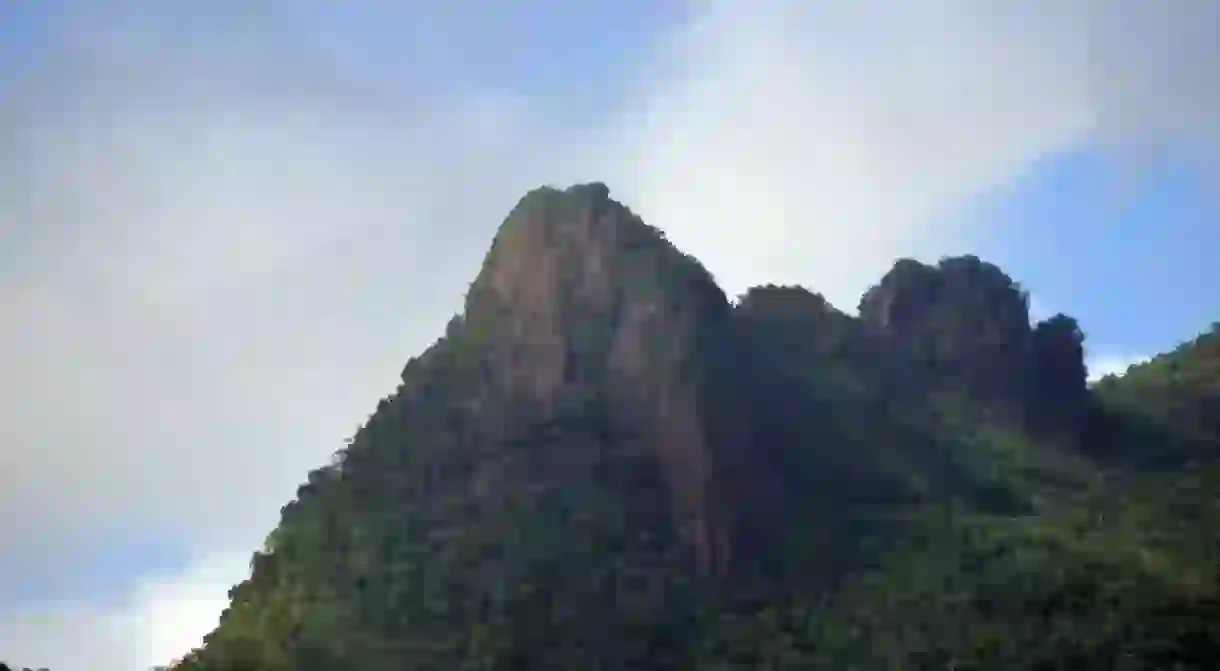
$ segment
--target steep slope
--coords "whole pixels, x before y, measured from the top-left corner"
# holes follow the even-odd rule
[[[930,374],[901,353],[892,337],[833,308],[819,296],[801,288],[766,286],[747,291],[734,308],[739,365],[737,383],[745,398],[739,413],[749,422],[749,467],[767,487],[735,502],[751,537],[741,540],[739,554],[752,550],[781,591],[791,592],[797,584],[812,588],[833,583],[860,562],[878,536],[892,536],[896,530],[879,516],[896,507],[960,498],[982,508],[1010,511],[1024,507],[1017,491],[971,463],[942,428],[947,397],[930,396]]]
[[[899,260],[885,277],[862,298],[859,308],[861,321],[874,332],[886,337],[910,362],[922,369],[923,387],[968,395],[978,408],[990,410],[990,418],[1073,438],[1082,428],[1088,403],[1082,334],[1073,318],[1060,314],[1031,326],[1027,294],[998,267],[972,256],[945,258],[933,267],[908,259]]]
[[[392,668],[408,659],[419,668],[456,668],[479,660],[500,665],[622,666],[644,646],[653,658],[667,645],[664,621],[680,620],[680,583],[724,568],[730,521],[720,506],[714,461],[733,432],[706,418],[726,385],[713,385],[718,333],[726,333],[729,304],[706,272],[609,197],[606,187],[594,183],[561,191],[543,188],[526,195],[505,221],[469,294],[465,313],[452,321],[446,336],[403,370],[403,384],[360,429],[336,465],[314,471],[253,563],[253,576],[233,591],[233,604],[195,662],[207,668]],[[624,625],[616,631],[606,610],[621,614]]]
[[[1094,390],[1099,403],[1095,411],[1095,452],[1102,456],[1136,461],[1148,467],[1157,463],[1174,465],[1215,456],[1220,436],[1220,322],[1208,331],[1174,349],[1147,362],[1131,367],[1122,377],[1111,375],[1099,381]]]
[[[1220,615],[1213,576],[1220,554],[1193,541],[1220,528],[1220,510],[1206,488],[1220,483],[1220,472],[1208,464],[1152,476],[1097,459],[1102,444],[1168,440],[1184,430],[1200,443],[1195,400],[1212,392],[1195,378],[1197,352],[1213,352],[1208,340],[1174,359],[1193,382],[1162,412],[1140,420],[1122,400],[1149,388],[1138,374],[1101,384],[1093,396],[1085,385],[1082,332],[1064,315],[1031,325],[1024,293],[1003,271],[974,257],[948,258],[933,266],[902,259],[861,301],[859,318],[846,315],[802,287],[757,286],[731,305],[700,263],[678,251],[596,183],[527,193],[502,224],[464,305],[439,341],[404,367],[401,383],[329,465],[312,472],[251,564],[214,633],[177,670],[301,669],[1046,668],[1165,668],[1203,668],[1220,648]]]

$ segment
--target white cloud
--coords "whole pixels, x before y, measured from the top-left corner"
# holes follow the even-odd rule
[[[760,1],[703,3],[647,70],[608,126],[575,135],[561,105],[447,79],[446,64],[483,38],[446,31],[444,46],[404,39],[384,26],[412,24],[388,3],[366,3],[356,24],[341,22],[335,4],[225,3],[204,10],[80,11],[62,20],[56,48],[0,107],[0,157],[0,220],[6,223],[0,291],[0,368],[19,382],[1,395],[0,553],[64,546],[82,530],[160,529],[184,534],[200,566],[243,564],[309,468],[319,465],[394,384],[402,363],[438,334],[472,277],[497,223],[524,190],[539,183],[605,179],[617,195],[707,264],[732,292],[765,280],[808,284],[845,307],[898,256],[961,252],[970,234],[942,223],[958,206],[1003,187],[1038,157],[1100,140],[1138,147],[1168,140],[1214,148],[1220,54],[1218,2],[1198,2],[1168,13],[1155,2],[930,0],[908,3]],[[185,622],[223,596],[232,579],[182,575],[136,591],[125,604],[59,603],[19,620],[0,618],[0,641],[45,641],[20,663],[107,671],[144,663],[160,622]],[[123,664],[71,663],[51,643],[79,635]]]

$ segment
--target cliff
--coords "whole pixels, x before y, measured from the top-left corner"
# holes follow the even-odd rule
[[[536,405],[532,412],[517,415],[528,422],[550,414],[568,398],[591,394],[601,395],[614,423],[636,427],[660,458],[673,496],[674,514],[682,520],[683,535],[693,546],[702,571],[723,568],[727,561],[727,524],[713,499],[717,488],[714,460],[719,446],[712,446],[705,419],[711,398],[709,357],[722,347],[730,308],[722,292],[698,262],[684,255],[622,205],[611,200],[604,184],[589,184],[560,191],[544,188],[525,195],[501,228],[467,299],[465,322],[486,349],[494,384],[507,397]]]

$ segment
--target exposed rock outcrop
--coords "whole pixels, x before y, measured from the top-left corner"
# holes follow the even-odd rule
[[[466,325],[487,348],[492,374],[509,398],[526,399],[544,416],[572,395],[603,394],[613,416],[622,424],[641,428],[662,461],[673,495],[674,510],[703,570],[719,570],[727,563],[729,523],[713,498],[716,445],[712,445],[704,420],[709,388],[704,362],[715,351],[730,309],[723,293],[698,262],[675,249],[658,230],[646,225],[626,207],[610,199],[606,185],[595,183],[558,190],[543,187],[526,195],[505,221],[467,298]]]

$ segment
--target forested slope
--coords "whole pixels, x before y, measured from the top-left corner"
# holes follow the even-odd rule
[[[699,262],[683,254],[596,184],[532,191],[509,213],[447,334],[403,369],[401,385],[379,405],[334,463],[312,471],[259,552],[214,633],[173,668],[187,670],[946,668],[1214,668],[1220,649],[1217,465],[1220,336],[1215,331],[1124,376],[1087,387],[1081,329],[1065,314],[1031,324],[1026,295],[1002,270],[975,257],[946,258],[934,266],[902,259],[861,300],[858,317],[845,314],[805,288],[761,286],[730,302]]]

